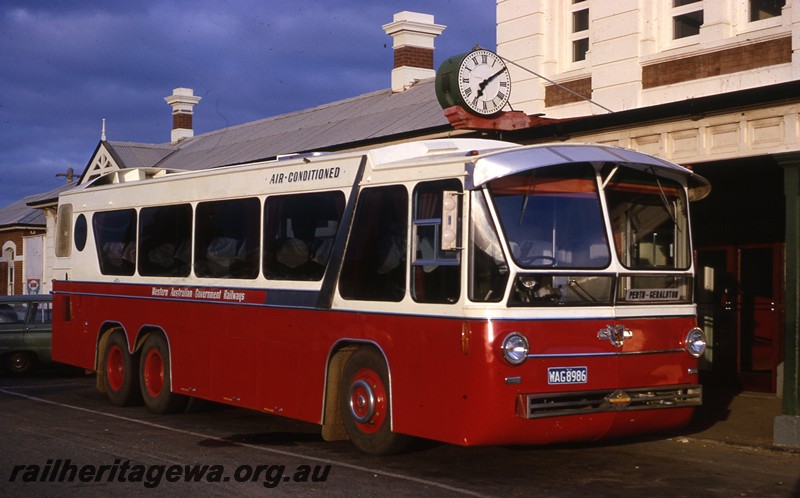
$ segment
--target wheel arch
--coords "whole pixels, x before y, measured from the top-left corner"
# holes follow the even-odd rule
[[[121,323],[114,321],[107,321],[102,324],[98,330],[97,341],[97,345],[95,351],[95,356],[96,388],[101,394],[106,394],[105,381],[105,369],[103,363],[105,352],[110,336],[117,331],[121,332],[125,337],[130,353],[133,353],[130,349],[130,342],[127,331]]]
[[[345,430],[339,407],[339,391],[345,365],[350,356],[359,348],[366,347],[376,350],[382,357],[386,365],[389,378],[389,394],[392,398],[392,378],[391,367],[384,349],[376,341],[363,339],[345,338],[337,341],[330,347],[326,363],[321,416],[322,422],[322,438],[327,441],[348,440],[349,438]],[[390,410],[394,411],[393,403]]]
[[[162,336],[167,344],[167,348],[170,355],[172,354],[172,350],[169,337],[165,330],[161,326],[146,324],[141,327],[138,332],[136,338],[134,348],[136,351],[140,351],[147,338],[153,334],[157,334]]]

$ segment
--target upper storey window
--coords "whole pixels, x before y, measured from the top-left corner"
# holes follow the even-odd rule
[[[702,0],[673,0],[672,18],[673,20],[673,39],[679,39],[700,34],[700,27],[703,23]]]
[[[749,21],[752,22],[766,19],[780,16],[782,9],[785,5],[785,0],[749,0]]]
[[[589,49],[589,9],[586,4],[586,0],[573,0],[572,13],[571,39],[572,49],[572,62],[582,61],[586,59],[586,55]]]

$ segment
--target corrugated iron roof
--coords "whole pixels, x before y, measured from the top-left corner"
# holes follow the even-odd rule
[[[147,144],[123,142],[113,142],[113,146],[109,148],[115,159],[119,164],[124,164],[126,168],[151,167],[162,161],[171,154],[179,150],[178,147],[167,144],[160,145],[156,144]]]
[[[284,154],[345,148],[349,145],[407,134],[429,132],[450,127],[435,96],[434,78],[419,81],[403,92],[394,93],[389,89],[370,93],[304,110],[272,117],[211,132],[186,139],[176,144],[147,144],[124,142],[106,142],[121,167],[153,167],[195,170],[245,163],[272,158]]]
[[[15,227],[38,227],[45,228],[46,224],[46,218],[43,210],[33,206],[37,205],[42,206],[51,203],[56,202],[60,193],[76,187],[75,183],[67,183],[55,189],[43,193],[33,194],[16,201],[4,207],[0,208],[0,228]]]
[[[44,227],[46,223],[44,210],[31,208],[27,204],[38,199],[42,194],[34,194],[21,199],[0,209],[0,228],[20,226],[25,227]]]

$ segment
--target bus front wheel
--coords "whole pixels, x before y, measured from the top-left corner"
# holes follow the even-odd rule
[[[160,334],[152,334],[145,341],[141,352],[139,373],[140,377],[141,393],[146,407],[153,413],[159,414],[176,413],[184,410],[188,402],[188,397],[171,392],[171,375],[169,349],[166,340]]]
[[[103,363],[104,373],[105,389],[107,396],[112,403],[118,406],[131,406],[141,402],[141,398],[138,379],[138,359],[136,354],[129,354],[127,340],[122,332],[113,332],[109,338],[104,351]]]
[[[402,451],[408,443],[409,437],[391,431],[391,404],[388,380],[388,368],[381,354],[374,349],[362,347],[354,352],[347,361],[343,373],[343,384],[340,393],[340,406],[342,418],[348,435],[355,446],[364,453],[375,455],[390,455]]]

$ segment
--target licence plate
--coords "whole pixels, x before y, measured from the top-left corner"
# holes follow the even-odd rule
[[[588,379],[588,368],[584,366],[576,366],[574,367],[554,367],[548,368],[548,384],[552,385],[557,384],[580,384],[587,383]]]

